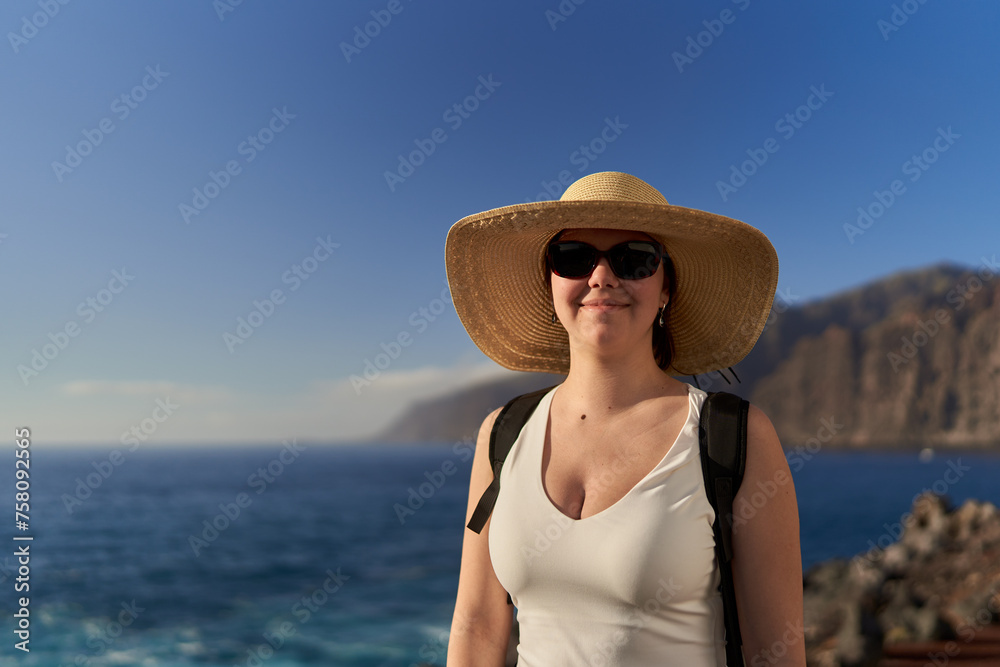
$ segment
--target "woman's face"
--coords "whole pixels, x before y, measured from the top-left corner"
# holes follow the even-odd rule
[[[553,303],[557,316],[567,331],[571,340],[587,345],[620,347],[626,350],[649,335],[661,305],[669,300],[669,291],[664,283],[662,262],[651,276],[636,280],[621,279],[612,272],[606,257],[601,257],[593,272],[586,278],[563,278],[550,272]],[[606,229],[570,229],[560,235],[558,241],[571,240],[586,242],[600,250],[607,250],[620,243],[635,240],[655,240],[641,232]]]

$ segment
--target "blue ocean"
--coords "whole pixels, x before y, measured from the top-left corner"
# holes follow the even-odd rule
[[[112,448],[60,449],[32,444],[29,529],[14,529],[14,455],[3,456],[8,472],[0,475],[0,495],[9,505],[8,521],[0,533],[0,610],[4,619],[2,662],[21,665],[254,666],[284,667],[311,665],[377,666],[444,665],[448,630],[456,591],[471,455],[463,445],[331,446],[276,443],[272,446],[143,448],[111,458]],[[920,491],[936,487],[957,504],[969,497],[1000,503],[1000,456],[946,452],[921,462],[915,453],[872,454],[823,452],[795,459],[792,470],[799,501],[804,566],[865,551],[890,532]],[[15,650],[13,614],[22,595],[30,597],[30,653]],[[14,549],[27,544],[30,552],[29,592],[14,592],[20,575]],[[34,537],[30,542],[12,540],[15,535]]]

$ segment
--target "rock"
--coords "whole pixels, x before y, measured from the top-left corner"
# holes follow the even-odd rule
[[[948,520],[949,503],[946,498],[927,491],[916,499],[909,517],[904,518],[904,532],[900,541],[912,556],[922,557],[937,550],[944,535]]]
[[[836,559],[815,565],[804,577],[804,604],[808,663],[835,667],[876,665],[884,646],[900,642],[949,641],[1000,621],[1000,514],[994,504],[969,500],[955,510],[946,497],[927,492],[915,499],[911,512],[902,518],[903,530],[899,540],[878,553],[862,553],[847,561]]]
[[[844,605],[843,621],[836,637],[836,657],[842,667],[877,667],[881,637],[877,622],[863,605],[847,601]]]

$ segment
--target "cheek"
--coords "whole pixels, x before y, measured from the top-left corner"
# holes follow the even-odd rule
[[[579,290],[579,283],[582,281],[569,280],[553,275],[550,284],[550,293],[555,301],[572,299]]]
[[[665,295],[660,286],[659,280],[655,277],[651,277],[645,281],[641,285],[637,285],[630,294],[636,300],[648,305],[648,307],[658,309],[660,305],[665,299]]]

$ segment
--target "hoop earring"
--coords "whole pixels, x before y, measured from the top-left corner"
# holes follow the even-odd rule
[[[660,310],[660,315],[658,321],[658,323],[661,328],[665,326],[665,322],[664,317],[666,305],[664,303]]]

